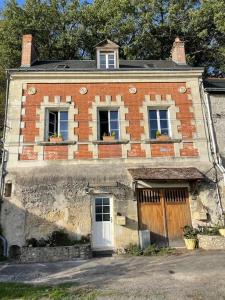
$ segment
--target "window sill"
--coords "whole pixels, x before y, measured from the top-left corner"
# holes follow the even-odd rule
[[[151,139],[147,139],[149,140],[145,140],[144,143],[149,144],[162,144],[175,143],[179,143],[183,140],[179,139],[173,139],[163,140]]]
[[[101,140],[100,140],[93,141],[93,144],[105,145],[114,144],[126,144],[130,142],[127,140],[117,140],[105,141]]]
[[[72,141],[68,140],[69,141],[65,141],[55,142],[45,141],[37,142],[37,145],[41,145],[45,146],[52,145],[73,145],[77,143],[76,141]]]

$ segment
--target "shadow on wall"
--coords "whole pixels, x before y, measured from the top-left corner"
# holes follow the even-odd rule
[[[84,174],[80,174],[78,169],[74,175],[67,166],[67,172],[62,168],[61,173],[59,169],[52,172],[50,168],[41,172],[37,169],[35,175],[33,169],[31,173],[20,174],[16,173],[10,174],[13,184],[12,194],[10,198],[5,198],[2,205],[1,220],[3,227],[3,234],[8,239],[9,246],[24,246],[27,239],[34,238],[38,239],[43,238],[47,238],[52,232],[63,228],[73,239],[79,240],[83,236],[91,235],[91,203],[92,195],[87,193],[86,188],[88,185],[97,184],[97,186],[106,186],[97,189],[101,192],[112,194],[120,205],[122,213],[127,211],[127,203],[126,199],[132,199],[133,192],[127,183],[116,185],[116,177],[118,180],[118,174],[114,178],[111,173],[107,173],[110,178],[114,186],[107,186],[105,175],[102,171],[93,173],[89,172],[85,178]],[[136,229],[137,225],[129,222],[130,229]],[[16,247],[14,247],[17,254]]]

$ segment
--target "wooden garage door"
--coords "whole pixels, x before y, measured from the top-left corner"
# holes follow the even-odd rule
[[[139,225],[139,229],[142,230],[148,229],[151,233],[151,242],[159,244],[167,244],[169,240],[170,244],[182,239],[182,233],[184,225],[191,225],[191,221],[189,204],[188,197],[188,192],[187,188],[169,188],[167,189],[138,189],[137,192],[138,207]]]

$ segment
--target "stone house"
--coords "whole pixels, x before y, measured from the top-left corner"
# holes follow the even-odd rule
[[[92,249],[97,250],[114,250],[126,247],[130,243],[139,243],[140,237],[151,238],[151,242],[175,245],[182,239],[182,227],[187,224],[207,224],[216,223],[222,214],[218,197],[207,133],[201,102],[200,85],[203,69],[190,67],[186,64],[184,43],[177,37],[172,47],[170,60],[119,60],[119,46],[107,39],[96,45],[96,60],[40,61],[36,58],[31,35],[24,35],[21,67],[7,71],[8,75],[7,114],[4,141],[4,192],[1,213],[1,221],[5,237],[10,245],[23,246],[28,238],[44,238],[54,230],[62,228],[77,239],[90,234]]]

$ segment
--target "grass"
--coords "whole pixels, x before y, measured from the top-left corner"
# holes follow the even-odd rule
[[[74,284],[70,283],[53,286],[38,286],[26,284],[18,283],[0,283],[0,300],[10,300],[15,299],[26,300],[37,300],[41,299],[50,300],[70,300],[74,299],[85,300],[92,300],[96,299],[100,292],[96,290],[92,289],[84,288],[79,288]]]

